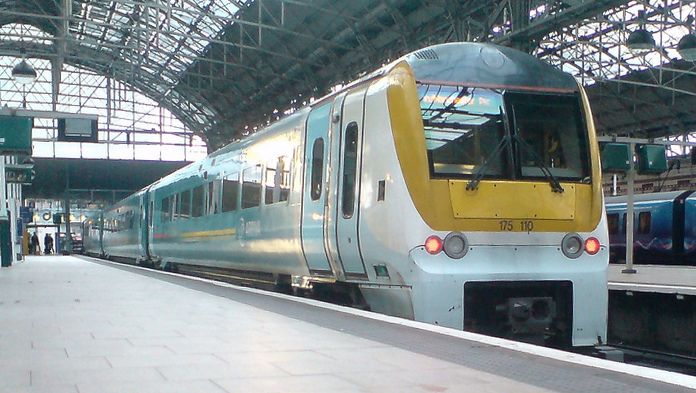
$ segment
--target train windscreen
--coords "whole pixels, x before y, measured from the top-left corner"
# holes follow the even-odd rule
[[[569,181],[582,181],[589,177],[589,159],[586,130],[582,121],[578,96],[570,94],[528,94],[476,87],[419,84],[419,96],[431,176],[444,178],[461,177],[467,178],[478,177],[499,179],[544,178],[549,176]]]
[[[498,147],[505,134],[502,95],[498,91],[481,88],[469,88],[461,86],[419,85],[420,100],[425,132],[426,145],[432,176],[443,177],[470,175],[477,171],[485,171],[484,175],[491,177],[499,177],[504,176],[506,159]]]
[[[579,98],[573,95],[512,93],[505,93],[505,99],[514,136],[519,175],[523,178],[544,178],[542,168],[546,168],[554,176],[560,179],[580,181],[589,176],[589,160],[586,131],[581,118]]]

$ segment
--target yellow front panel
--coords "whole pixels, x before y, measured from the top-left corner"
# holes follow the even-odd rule
[[[590,152],[591,184],[571,183],[561,183],[566,192],[560,194],[552,192],[548,182],[482,180],[476,192],[465,192],[466,180],[432,179],[430,175],[421,112],[415,80],[409,65],[404,62],[399,64],[386,76],[388,101],[393,135],[402,173],[412,201],[425,223],[434,230],[451,231],[528,231],[531,226],[535,232],[585,232],[594,230],[600,221],[602,209],[601,175],[599,161],[599,151],[589,105],[584,91],[580,88],[585,118],[588,129],[588,140]]]
[[[571,220],[575,218],[576,199],[575,184],[563,184],[564,192],[560,193],[553,192],[548,182],[523,182],[499,181],[481,182],[476,190],[466,191],[468,181],[456,180],[449,180],[449,187],[452,211],[455,218],[521,219],[566,220]]]

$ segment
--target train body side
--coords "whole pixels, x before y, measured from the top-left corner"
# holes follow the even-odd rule
[[[692,191],[675,191],[662,193],[640,194],[634,196],[634,238],[633,251],[635,264],[654,264],[677,265],[692,264],[694,256],[693,251],[694,229],[693,219],[696,218],[696,201],[692,196]],[[606,205],[609,228],[611,254],[610,263],[625,263],[626,247],[626,227],[627,201],[625,196],[607,198]]]
[[[301,140],[306,113],[301,113],[274,125],[272,129],[260,135],[253,136],[233,149],[210,156],[202,162],[195,163],[161,180],[150,189],[149,198],[154,204],[150,242],[151,258],[162,264],[170,263],[262,272],[274,274],[308,274],[299,245],[299,227],[302,163],[300,159],[302,153]],[[269,164],[275,163],[277,171],[279,160],[283,162],[280,176],[289,181],[281,193],[264,194]]]

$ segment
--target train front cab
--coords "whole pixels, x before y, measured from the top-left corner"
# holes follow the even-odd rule
[[[605,341],[606,335],[608,242],[603,209],[598,149],[587,97],[573,78],[535,59],[512,50],[474,44],[448,44],[411,55],[408,62],[395,67],[388,79],[388,103],[396,156],[403,175],[403,186],[397,180],[391,185],[410,197],[398,212],[398,223],[423,223],[409,226],[402,242],[421,245],[411,249],[408,268],[398,272],[412,285],[409,289],[415,319],[471,331],[561,346],[589,346]],[[450,239],[462,235],[453,245],[455,252],[430,247],[425,240],[436,234],[440,239]],[[374,221],[364,227],[386,226]]]

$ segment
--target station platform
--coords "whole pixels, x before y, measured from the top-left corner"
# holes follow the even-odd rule
[[[692,266],[652,265],[634,265],[635,273],[622,273],[626,266],[622,264],[610,264],[608,272],[608,286],[610,290],[632,291],[694,296],[696,293],[696,267]]]
[[[87,258],[66,256],[37,256],[0,271],[0,392],[102,392],[286,392],[541,392],[684,392],[696,388],[695,377],[608,361],[371,313],[289,296]]]

